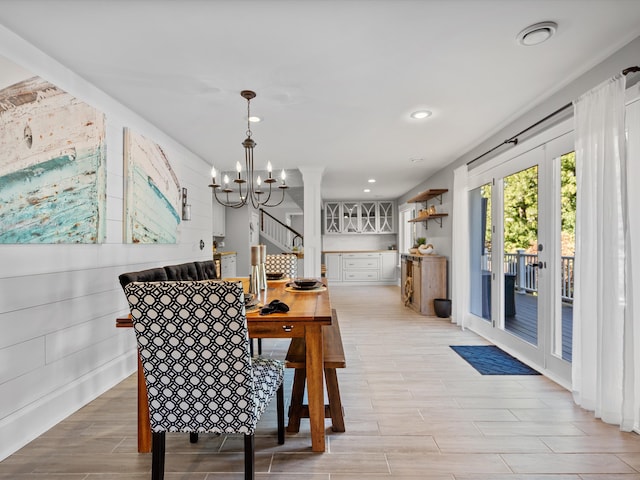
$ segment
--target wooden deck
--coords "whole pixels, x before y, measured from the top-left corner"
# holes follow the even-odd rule
[[[515,293],[515,316],[506,317],[505,324],[505,329],[522,339],[532,344],[537,345],[537,296],[526,294],[521,294]],[[562,307],[562,358],[567,361],[571,362],[572,356],[572,340],[573,310],[572,306],[563,304]]]

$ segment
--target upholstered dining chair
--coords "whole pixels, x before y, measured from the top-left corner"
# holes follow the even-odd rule
[[[254,435],[258,421],[273,397],[277,395],[278,443],[284,443],[284,404],[283,387],[284,365],[282,361],[250,356],[249,342],[242,287],[240,283],[207,281],[180,281],[176,282],[134,282],[125,286],[125,293],[129,304],[147,389],[152,435],[152,480],[164,479],[165,432],[188,432],[197,439],[197,433],[244,434],[245,480],[254,479]]]
[[[298,259],[295,254],[267,254],[265,260],[265,269],[267,273],[282,273],[291,278],[295,278],[297,275],[297,263]]]

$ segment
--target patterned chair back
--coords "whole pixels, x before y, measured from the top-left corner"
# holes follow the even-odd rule
[[[267,254],[265,261],[265,269],[267,273],[278,273],[282,272],[286,277],[295,278],[297,275],[297,265],[298,259],[296,255],[292,254]]]
[[[238,433],[252,434],[261,412],[255,391],[242,287],[238,282],[177,282],[130,283],[124,288],[130,307],[147,386],[152,431]]]

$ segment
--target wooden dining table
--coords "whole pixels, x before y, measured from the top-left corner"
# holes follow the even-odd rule
[[[323,351],[323,326],[332,324],[330,296],[326,280],[322,279],[325,287],[309,291],[295,290],[289,287],[287,280],[267,281],[267,289],[260,292],[259,297],[260,303],[266,305],[276,298],[289,306],[289,311],[285,313],[279,312],[261,316],[259,309],[247,312],[246,316],[250,338],[287,338],[304,337],[306,344],[306,368],[307,390],[312,452],[325,452],[325,422]],[[145,453],[151,451],[151,433],[146,386],[141,362],[138,358],[138,452]],[[119,317],[116,321],[116,327],[133,327],[130,317]],[[235,278],[222,280],[243,281],[246,285],[246,279]]]

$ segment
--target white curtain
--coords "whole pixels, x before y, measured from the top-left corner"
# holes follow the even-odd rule
[[[581,96],[574,104],[575,116],[577,192],[575,289],[572,375],[573,393],[576,403],[589,410],[602,420],[628,429],[623,413],[628,402],[626,395],[629,383],[633,383],[633,354],[629,350],[629,342],[625,342],[626,289],[627,283],[625,278],[627,259],[626,243],[627,223],[625,113],[625,76],[621,74]]]
[[[626,107],[627,149],[626,191],[628,198],[627,220],[628,224],[626,240],[627,262],[626,261],[627,299],[625,321],[625,365],[623,395],[623,412],[621,426],[623,430],[640,432],[640,216],[637,211],[640,206],[640,190],[637,186],[637,181],[640,177],[640,82],[628,90],[628,94],[634,101]]]
[[[454,169],[452,220],[452,247],[451,264],[452,280],[451,284],[452,290],[452,321],[465,329],[469,308],[469,236],[468,173],[467,164]]]

